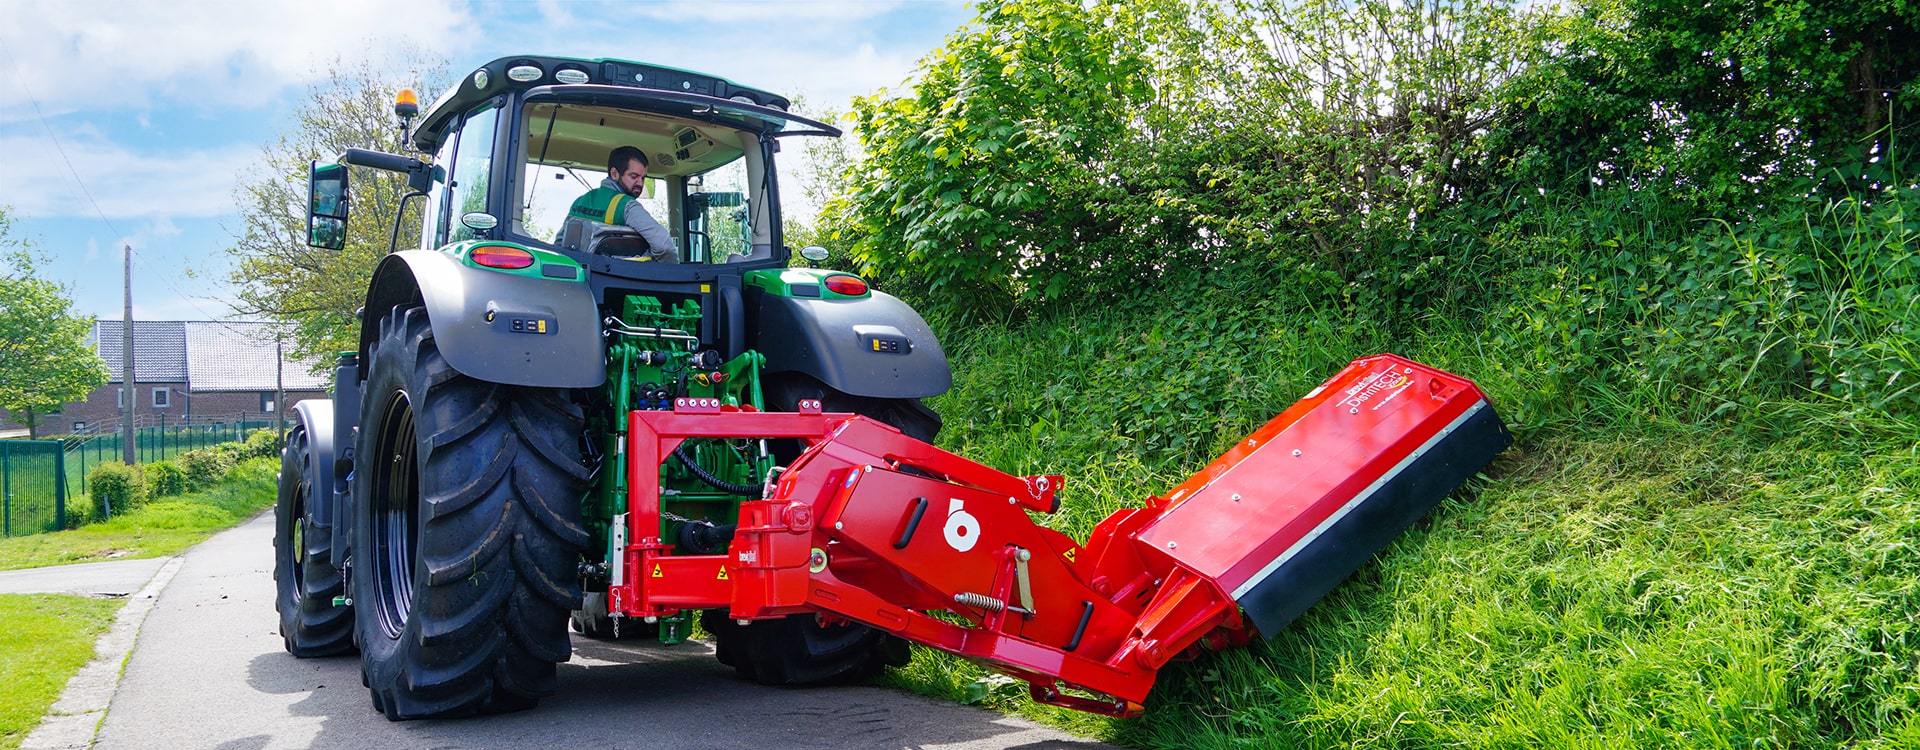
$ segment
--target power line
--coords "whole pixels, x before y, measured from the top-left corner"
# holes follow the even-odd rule
[[[11,44],[0,34],[0,46],[5,48],[11,63],[9,67],[13,70],[15,82],[26,95],[32,105],[37,118],[53,144],[76,183],[98,216],[117,237],[124,238],[128,236],[115,226],[100,207],[71,162],[30,87],[24,78],[18,74],[19,63],[13,54]]]
[[[122,243],[129,252],[133,252],[127,239],[131,236],[120,230],[105,214],[67,155],[30,87],[18,72],[19,63],[4,35],[0,35],[0,48],[6,49],[14,80],[32,104],[36,117],[49,137],[77,185],[99,218]],[[206,319],[237,335],[249,337],[249,333],[238,330],[200,307],[190,295],[180,289],[164,274],[157,274],[160,281]],[[155,270],[140,257],[141,264],[149,270]],[[277,326],[283,322],[273,321]]]

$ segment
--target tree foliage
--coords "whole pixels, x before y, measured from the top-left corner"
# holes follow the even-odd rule
[[[1803,192],[1810,183],[1824,183],[1842,190],[1897,184],[1898,142],[1910,142],[1920,120],[1920,11],[1907,0],[1739,0],[1705,3],[1670,0],[1592,0],[1556,20],[1558,54],[1529,70],[1524,85],[1515,88],[1511,151],[1527,168],[1519,174],[1584,190],[1597,185],[1659,190],[1701,205],[1752,205],[1771,187]]]
[[[358,322],[353,316],[363,301],[371,271],[386,252],[405,191],[404,176],[356,167],[352,168],[352,216],[344,250],[334,251],[308,247],[306,213],[309,162],[330,161],[350,146],[398,152],[397,121],[392,112],[393,95],[402,88],[430,91],[445,76],[442,63],[416,59],[409,69],[378,69],[368,62],[335,62],[325,81],[310,88],[310,96],[292,114],[291,129],[265,148],[253,172],[242,179],[235,195],[244,223],[228,252],[237,258],[232,280],[237,290],[240,313],[293,322],[290,355],[330,362],[332,353],[357,348]],[[408,222],[400,227],[397,243],[403,249],[417,243],[419,200],[409,201]]]
[[[8,267],[0,277],[0,408],[29,428],[29,435],[34,437],[44,415],[66,403],[80,400],[108,380],[108,371],[96,351],[85,342],[94,322],[92,317],[75,314],[66,286],[36,276],[35,259],[25,245],[9,239],[10,218],[0,209],[0,248],[9,248],[1,261]]]
[[[1111,3],[1096,3],[1090,8],[1064,0],[997,0],[980,4],[978,26],[961,32],[930,56],[912,96],[856,98],[854,115],[864,157],[852,168],[844,201],[829,205],[828,213],[847,224],[842,238],[852,241],[852,255],[870,275],[923,288],[930,294],[992,306],[1056,294],[1091,271],[1145,249],[1103,205],[1132,188],[1109,165],[1126,145],[1131,112],[1149,93],[1141,81],[1142,59],[1122,46],[1120,34],[1099,20]]]

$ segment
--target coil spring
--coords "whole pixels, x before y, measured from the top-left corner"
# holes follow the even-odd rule
[[[1007,607],[1006,602],[989,596],[970,592],[964,592],[953,595],[954,601],[959,604],[987,610],[993,612],[1004,611]]]

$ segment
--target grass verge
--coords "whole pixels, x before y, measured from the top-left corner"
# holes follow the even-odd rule
[[[203,491],[156,500],[114,519],[73,530],[0,539],[0,570],[6,570],[116,559],[132,559],[176,554],[207,537],[247,519],[274,502],[277,458],[257,458],[242,463],[221,483]]]
[[[6,675],[0,682],[0,750],[18,747],[57,699],[69,679],[93,657],[95,640],[109,625],[124,601],[91,599],[64,595],[0,595],[0,675]]]
[[[1480,338],[1446,328],[1399,343],[1290,324],[1284,311],[1263,325],[1254,300],[1246,316],[1213,321],[1092,315],[954,335],[956,390],[934,404],[948,420],[941,442],[951,450],[1014,473],[1063,473],[1069,478],[1061,514],[1035,518],[1081,539],[1108,512],[1164,490],[1353,356],[1389,349],[1476,378],[1517,433],[1517,445],[1272,641],[1169,666],[1138,720],[1112,720],[1031,704],[1020,685],[943,654],[919,649],[913,664],[884,678],[924,694],[1011,710],[1074,732],[1142,748],[1341,747],[1920,747],[1920,459],[1912,415],[1879,411],[1837,398],[1733,400],[1703,416],[1679,398],[1650,398],[1644,389],[1542,376],[1552,349],[1527,350],[1525,339]]]

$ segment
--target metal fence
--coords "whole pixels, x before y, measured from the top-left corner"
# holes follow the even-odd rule
[[[0,440],[0,537],[22,536],[64,529],[69,499],[85,502],[88,471],[101,463],[122,461],[123,435],[116,434],[76,435],[60,440]],[[170,459],[183,451],[243,440],[250,431],[275,426],[271,420],[210,424],[142,427],[135,429],[135,455],[141,464]]]
[[[243,441],[248,433],[257,429],[274,427],[271,420],[259,421],[239,421],[221,424],[140,427],[135,429],[135,451],[137,462],[143,464],[170,459],[181,452],[229,442]],[[103,462],[120,462],[123,458],[123,435],[118,432],[91,436],[75,436],[67,440],[66,463],[74,468],[67,478],[67,492],[73,496],[87,493],[86,476],[91,467]]]
[[[60,530],[65,524],[66,504],[69,496],[64,445],[58,440],[0,440],[0,493],[0,516],[4,516],[3,535],[9,537]]]

